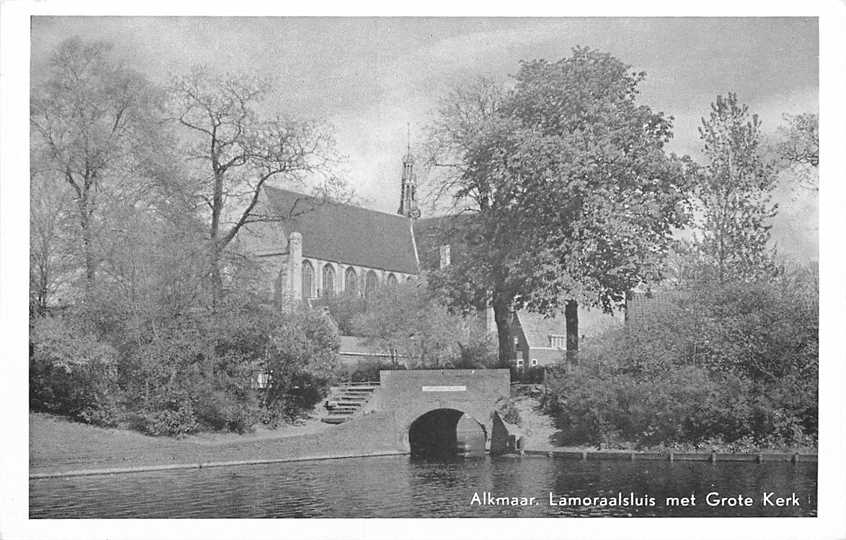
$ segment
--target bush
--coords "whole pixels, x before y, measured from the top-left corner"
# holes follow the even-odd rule
[[[297,313],[277,315],[273,326],[269,329],[265,365],[270,374],[270,384],[264,393],[262,403],[267,411],[265,419],[273,423],[279,420],[293,421],[312,408],[325,397],[337,366],[337,353],[339,349],[339,340],[334,326],[324,315],[315,311],[303,311]]]
[[[625,329],[610,331],[580,352],[580,365],[556,370],[548,378],[547,409],[555,416],[566,444],[591,444],[648,446],[676,444],[755,444],[766,446],[812,445],[817,436],[817,295],[813,274],[786,274],[776,281],[760,283],[699,284],[689,290],[669,293],[629,320]]]
[[[114,426],[119,420],[118,402],[120,393],[116,381],[117,353],[115,349],[58,318],[35,319],[31,328],[30,345],[30,409],[67,416],[82,422],[103,426]]]
[[[200,430],[249,431],[258,420],[273,423],[295,419],[322,399],[331,376],[338,344],[332,325],[320,313],[310,312],[283,314],[260,310],[233,310],[214,315],[197,314],[173,319],[167,328],[160,328],[151,340],[134,350],[125,364],[125,378],[134,413],[136,427],[148,433],[178,435]],[[254,388],[255,375],[261,371],[270,372],[269,388],[261,389]]]

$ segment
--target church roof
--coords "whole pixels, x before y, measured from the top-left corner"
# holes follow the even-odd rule
[[[330,261],[411,274],[419,273],[409,218],[403,216],[385,213],[351,205],[326,201],[300,193],[266,186],[265,190],[272,212],[286,220],[283,225],[288,232],[297,231],[303,235],[302,256]]]

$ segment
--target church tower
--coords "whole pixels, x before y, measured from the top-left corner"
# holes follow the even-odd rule
[[[401,198],[399,208],[397,213],[413,219],[420,218],[420,211],[417,206],[416,193],[416,176],[413,170],[414,162],[414,158],[410,150],[410,136],[409,134],[408,150],[402,161],[403,166],[401,180]]]

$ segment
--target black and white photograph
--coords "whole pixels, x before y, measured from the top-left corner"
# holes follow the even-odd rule
[[[821,106],[821,42],[828,28],[818,15],[645,16],[362,16],[90,14],[40,13],[26,16],[27,90],[4,104],[29,117],[16,136],[21,172],[13,181],[20,223],[3,222],[3,237],[18,236],[22,247],[1,257],[29,280],[13,284],[23,303],[3,303],[16,322],[14,363],[21,445],[18,535],[90,524],[92,537],[122,538],[121,520],[176,525],[212,519],[202,537],[214,538],[219,524],[257,519],[277,535],[309,518],[362,518],[390,529],[398,518],[416,518],[421,531],[451,517],[470,535],[477,521],[495,536],[543,521],[551,537],[568,537],[563,523],[613,524],[624,538],[629,524],[660,527],[685,517],[690,538],[727,518],[802,518],[768,521],[769,533],[732,519],[745,538],[771,537],[820,522],[821,510],[839,505],[819,485],[841,483],[842,463],[822,474],[823,461],[844,457],[821,449],[826,372],[821,369],[821,273],[821,205],[833,180],[820,157],[820,126],[837,119]],[[827,418],[833,444],[842,434],[842,397]],[[318,537],[369,536],[329,521]],[[558,527],[541,518],[660,518],[564,520]]]

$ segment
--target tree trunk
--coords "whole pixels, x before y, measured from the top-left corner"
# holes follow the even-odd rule
[[[87,191],[84,191],[78,203],[80,215],[80,224],[82,232],[83,254],[85,270],[85,298],[89,299],[92,297],[95,285],[96,275],[96,262],[94,254],[93,237],[91,226],[91,212],[89,208],[90,204],[88,200]]]
[[[494,318],[497,329],[498,343],[498,359],[499,367],[509,367],[514,357],[510,328],[511,316],[511,303],[508,299],[500,298],[495,298],[493,304]]]
[[[566,343],[566,357],[569,363],[576,363],[578,359],[579,337],[578,304],[575,300],[570,300],[566,302],[565,311]]]
[[[211,265],[211,288],[212,310],[216,311],[221,301],[223,294],[223,280],[220,266],[221,262],[221,252],[216,245],[213,245],[212,249],[210,265]]]

